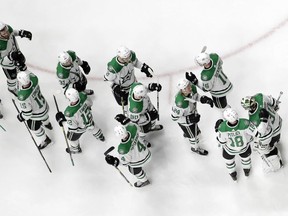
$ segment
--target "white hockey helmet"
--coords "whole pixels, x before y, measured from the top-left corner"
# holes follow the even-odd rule
[[[232,124],[236,122],[239,119],[238,114],[234,109],[230,108],[226,108],[223,112],[223,116],[224,120],[225,120]]]
[[[74,103],[78,101],[79,99],[79,93],[76,89],[72,88],[68,88],[70,89],[67,89],[65,94],[66,98],[71,102],[69,103]]]
[[[123,125],[119,125],[115,127],[114,130],[116,136],[122,138],[120,139],[125,139],[127,137],[128,133],[126,129]]]
[[[0,21],[0,31],[2,31],[6,26],[6,24]]]
[[[70,66],[72,63],[72,59],[70,55],[65,51],[64,51],[60,53],[59,53],[58,57],[58,61],[59,61],[61,65],[69,67],[67,66]]]
[[[23,71],[19,72],[17,75],[17,79],[21,85],[25,85],[24,86],[29,84],[30,82],[30,78],[29,74]]]
[[[195,59],[196,64],[198,64],[200,66],[204,66],[204,65],[209,63],[210,62],[210,58],[209,54],[204,52],[205,53],[201,53],[196,56]]]
[[[133,90],[133,94],[136,99],[140,99],[146,96],[147,94],[147,88],[143,85],[142,84],[140,85],[135,86]]]
[[[120,46],[117,50],[117,56],[118,56],[123,59],[125,59],[129,58],[131,54],[131,50],[124,46]]]
[[[186,88],[190,83],[187,79],[180,79],[177,83],[177,88],[180,90],[182,90]]]

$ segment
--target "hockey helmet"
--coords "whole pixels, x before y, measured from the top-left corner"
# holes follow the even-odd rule
[[[122,59],[126,59],[130,57],[131,53],[131,50],[124,46],[120,46],[117,50],[117,56],[118,56]]]
[[[182,90],[186,88],[190,83],[187,79],[180,79],[177,84],[177,88],[180,90]]]
[[[24,86],[29,84],[30,82],[30,78],[29,74],[23,71],[19,72],[17,75],[17,79],[21,85],[25,85]]]
[[[239,119],[238,114],[234,109],[230,108],[226,108],[223,112],[223,118],[230,123],[233,124]]]
[[[200,66],[204,66],[204,65],[209,63],[210,61],[210,57],[208,53],[202,53],[198,54],[195,58],[196,65],[197,64]]]
[[[74,103],[78,101],[79,99],[79,93],[76,89],[72,88],[68,89],[67,89],[65,94],[67,99],[71,102],[69,103]]]
[[[122,138],[120,139],[125,139],[127,137],[128,133],[126,129],[123,125],[119,125],[115,127],[114,130],[116,136]]]
[[[0,31],[2,31],[6,26],[6,24],[0,21]]]
[[[62,66],[67,67],[71,66],[72,62],[72,58],[71,57],[67,52],[63,51],[64,52],[59,53],[58,58],[58,60]]]
[[[147,89],[144,85],[140,84],[142,85],[138,85],[133,88],[133,94],[135,98],[136,99],[140,99],[146,96],[147,94]]]

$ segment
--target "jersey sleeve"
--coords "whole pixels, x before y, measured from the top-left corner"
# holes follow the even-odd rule
[[[26,120],[30,119],[32,115],[32,105],[30,101],[29,100],[25,100],[23,101],[19,100],[19,102],[22,114],[22,117]]]

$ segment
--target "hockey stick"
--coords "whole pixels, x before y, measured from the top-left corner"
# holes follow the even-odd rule
[[[122,172],[119,168],[114,166],[118,171],[121,175],[132,188],[133,186],[130,182]],[[109,152],[110,153],[113,149],[114,151],[114,148],[116,147],[112,146],[104,152],[104,155],[107,156]]]
[[[52,172],[42,153],[38,147],[38,146],[28,126],[26,122],[27,121],[23,121],[23,122],[25,125],[35,145],[40,154],[46,165],[50,173],[52,173]],[[16,104],[14,99],[12,99],[12,101],[19,115],[19,113],[20,113],[18,108]]]
[[[157,106],[158,118],[157,116],[158,122],[160,120],[159,107],[159,93],[158,89],[157,90]],[[159,78],[157,75],[157,88],[158,88],[159,85]]]
[[[104,155],[107,156],[107,154],[108,154],[116,148],[113,146],[112,146],[104,152]]]
[[[284,92],[280,91],[279,95],[276,101],[276,103],[277,105],[281,103],[280,99],[283,93]]]
[[[70,149],[67,138],[64,127],[62,126],[64,125],[60,126],[62,129],[63,134],[65,139],[66,144],[68,149]],[[57,101],[55,95],[53,95],[54,100],[56,107],[58,113],[59,111],[59,109]],[[73,166],[74,166],[74,162],[72,156],[71,151],[69,151],[70,159]]]

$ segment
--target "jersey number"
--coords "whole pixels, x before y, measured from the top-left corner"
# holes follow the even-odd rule
[[[232,138],[228,138],[232,141],[231,142],[230,146],[235,147],[242,147],[244,144],[242,136],[236,136]]]

